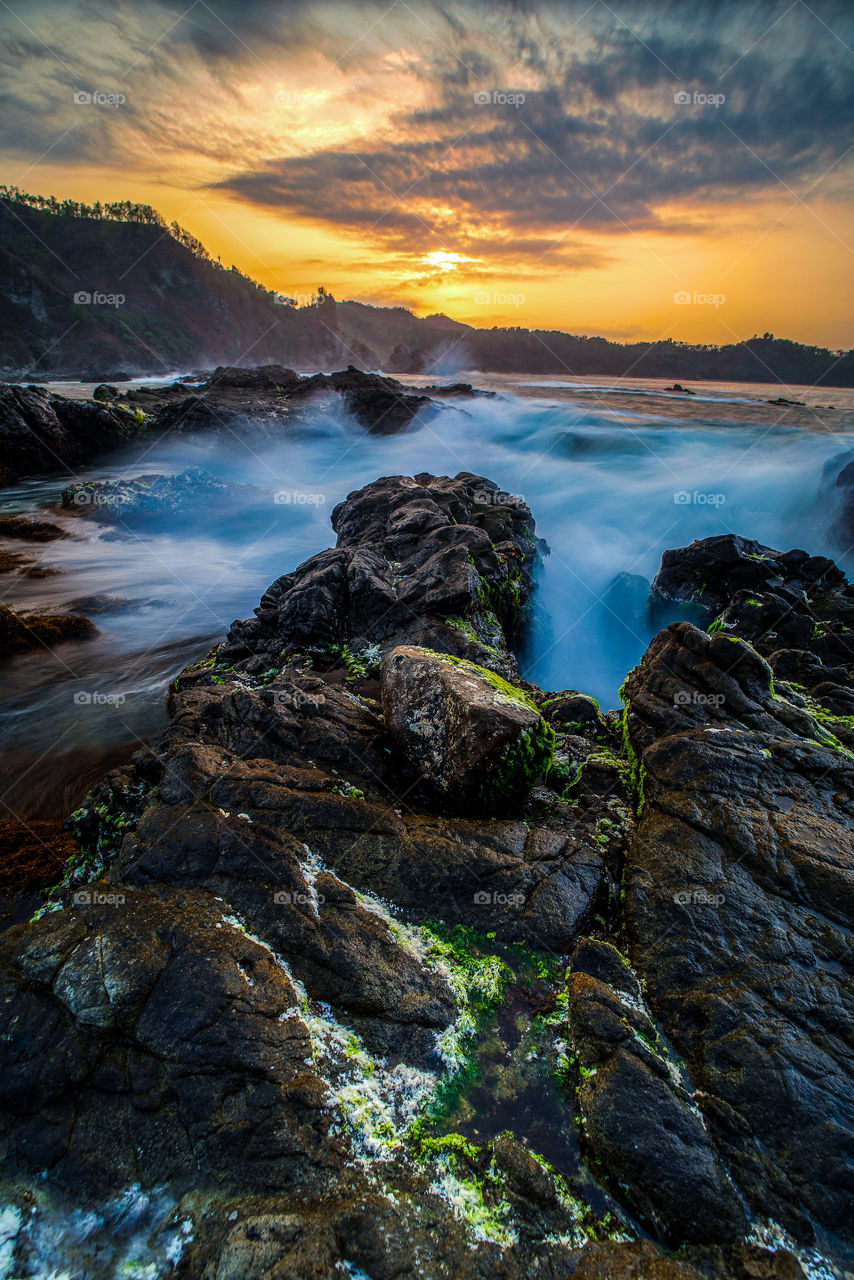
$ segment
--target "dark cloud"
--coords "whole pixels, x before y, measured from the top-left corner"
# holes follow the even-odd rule
[[[191,9],[90,0],[78,9],[33,3],[3,21],[0,54],[11,72],[3,103],[8,145],[26,153],[121,164],[165,145],[221,160],[232,172],[218,184],[244,203],[309,218],[385,245],[390,252],[437,247],[534,261],[557,240],[562,266],[590,265],[596,258],[577,238],[587,232],[697,229],[712,202],[741,202],[770,191],[806,192],[831,169],[834,193],[850,196],[851,159],[836,165],[850,145],[854,113],[854,13],[842,4],[734,3],[503,3],[283,3],[279,0],[199,0]],[[412,102],[397,99],[382,132],[277,155],[277,130],[255,129],[243,95],[254,77],[272,77],[310,56],[336,87],[347,74],[374,78],[372,108],[390,84],[410,86]],[[75,118],[69,101],[82,76],[86,87],[128,86],[128,103],[121,113]],[[218,94],[223,126],[212,125],[204,110]],[[717,107],[693,95],[724,95]],[[513,107],[507,95],[524,93],[524,103]]]

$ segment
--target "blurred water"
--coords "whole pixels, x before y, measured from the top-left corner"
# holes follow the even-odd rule
[[[764,401],[774,388],[711,387],[700,400],[660,395],[660,387],[617,388],[611,397],[598,385],[511,386],[508,379],[479,379],[500,388],[500,398],[449,404],[417,429],[397,437],[371,437],[340,412],[318,411],[304,427],[278,439],[224,435],[161,440],[131,447],[77,473],[84,479],[108,479],[201,466],[220,477],[256,487],[243,508],[210,510],[199,525],[110,530],[81,518],[51,515],[73,534],[69,540],[31,548],[41,562],[61,570],[57,576],[35,580],[12,574],[0,579],[0,599],[18,608],[55,608],[84,595],[105,594],[147,602],[128,610],[91,615],[101,631],[96,639],[20,656],[4,664],[0,706],[4,771],[3,802],[13,808],[61,814],[73,806],[106,761],[125,756],[165,720],[164,695],[175,673],[222,636],[234,618],[248,616],[269,582],[335,541],[328,521],[335,502],[380,475],[473,471],[526,498],[551,549],[540,576],[538,621],[523,659],[525,675],[547,688],[584,688],[612,707],[625,672],[638,660],[658,625],[646,617],[644,584],[612,586],[618,574],[653,577],[664,549],[730,530],[783,549],[795,546],[834,555],[849,569],[851,556],[830,539],[831,510],[818,496],[823,471],[854,449],[854,392],[810,392],[813,402],[837,405],[830,418],[801,410],[799,426]],[[32,479],[2,492],[5,513],[40,511],[57,502],[67,476]]]

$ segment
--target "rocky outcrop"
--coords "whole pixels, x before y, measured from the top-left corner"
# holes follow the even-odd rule
[[[143,526],[153,524],[168,525],[204,518],[207,524],[229,523],[236,519],[244,519],[253,505],[264,505],[269,511],[271,496],[253,487],[224,481],[201,468],[190,468],[175,476],[147,475],[131,480],[77,482],[66,487],[61,494],[61,507],[66,513],[86,516],[98,522]]]
[[[44,388],[33,386],[27,388],[0,383],[0,485],[8,484],[23,474],[68,469],[99,453],[117,446],[134,434],[139,426],[129,411],[85,401],[74,401],[47,392]]]
[[[689,1241],[711,1243],[744,1235],[748,1220],[724,1169],[690,1091],[690,1084],[680,1064],[665,1044],[644,1002],[640,984],[626,961],[612,945],[591,939],[576,948],[568,988],[571,1038],[580,1062],[582,1084],[578,1095],[586,1141],[608,1176],[624,1187],[636,1212],[652,1231],[671,1242]]]
[[[833,563],[800,551],[781,553],[728,537],[667,554],[656,586],[670,595],[705,590],[719,614],[710,636],[687,623],[673,624],[653,641],[643,661],[626,682],[626,732],[644,808],[626,871],[626,914],[632,949],[652,1007],[692,1072],[698,1104],[738,1186],[755,1212],[780,1222],[803,1242],[828,1231],[850,1239],[849,1201],[854,1190],[854,1095],[851,1060],[854,847],[851,832],[854,797],[854,741],[846,716],[852,689],[848,631],[853,592]]]
[[[340,401],[353,418],[371,434],[390,435],[410,427],[421,412],[435,406],[432,396],[459,395],[459,386],[430,388],[430,395],[385,376],[363,372],[351,365],[343,371],[302,376],[278,364],[251,369],[217,368],[212,375],[199,381],[189,396],[185,384],[130,390],[123,399],[129,406],[141,408],[153,415],[153,428],[158,431],[225,430],[243,432],[264,427],[277,432],[289,426],[308,404],[325,401]]]
[[[332,513],[338,544],[273,583],[251,617],[173,682],[166,731],[103,782],[70,823],[79,843],[38,919],[7,932],[0,953],[0,1123],[7,1143],[6,1168],[27,1192],[42,1171],[56,1196],[102,1201],[118,1188],[167,1189],[185,1227],[179,1274],[255,1278],[353,1273],[549,1280],[562,1275],[737,1280],[803,1274],[791,1253],[746,1242],[756,1215],[774,1215],[803,1244],[821,1229],[843,1236],[850,1070],[847,1065],[850,754],[811,698],[778,681],[760,654],[721,625],[712,637],[683,622],[662,632],[628,682],[625,724],[574,688],[547,694],[521,679],[513,651],[530,607],[538,545],[527,506],[478,476],[384,478],[351,495]],[[831,621],[844,584],[803,604]],[[21,1274],[33,1232],[28,1216],[14,1247]],[[643,1231],[686,1255],[671,1259]]]

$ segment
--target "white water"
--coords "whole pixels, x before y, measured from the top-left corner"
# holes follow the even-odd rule
[[[174,674],[223,635],[234,618],[248,616],[269,582],[335,541],[329,520],[334,503],[380,475],[473,471],[526,498],[551,549],[540,576],[539,619],[523,662],[524,674],[546,688],[574,687],[591,692],[606,706],[616,705],[619,685],[661,624],[645,614],[646,587],[612,589],[616,574],[653,578],[664,549],[731,530],[781,549],[797,546],[834,556],[849,570],[852,558],[828,534],[834,513],[818,498],[823,469],[854,450],[854,392],[823,391],[819,400],[838,406],[831,417],[800,411],[802,426],[781,425],[779,410],[763,403],[777,388],[702,388],[702,404],[664,396],[646,384],[599,404],[593,386],[527,388],[514,395],[505,380],[500,398],[449,404],[417,429],[389,439],[367,435],[343,414],[320,413],[302,431],[277,441],[217,436],[152,441],[79,472],[84,479],[100,479],[201,466],[226,479],[259,487],[246,509],[211,512],[201,528],[160,528],[109,541],[104,528],[77,518],[60,517],[73,538],[32,549],[42,562],[60,568],[60,576],[36,581],[13,575],[0,579],[2,601],[20,608],[64,605],[75,597],[100,593],[159,602],[133,611],[95,615],[99,638],[17,658],[5,665],[0,722],[14,779],[26,769],[31,783],[44,769],[38,760],[46,752],[60,774],[59,756],[82,762],[116,744],[125,748],[164,722],[164,693]],[[4,512],[36,511],[57,500],[66,476],[29,481],[3,493]],[[292,501],[275,501],[284,490]]]

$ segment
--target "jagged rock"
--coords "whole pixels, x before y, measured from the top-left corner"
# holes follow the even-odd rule
[[[0,485],[9,484],[21,475],[79,463],[122,442],[135,430],[133,419],[119,410],[85,401],[68,400],[36,386],[22,387],[0,382]]]
[[[147,1185],[188,1174],[200,1183],[280,1187],[319,1187],[344,1156],[329,1130],[333,1120],[321,1080],[305,1062],[311,1059],[308,1031],[299,1016],[294,988],[267,951],[222,917],[222,905],[209,895],[157,889],[148,893],[101,882],[77,892],[77,905],[6,933],[0,945],[0,1021],[0,1111],[6,1136],[22,1168],[49,1171],[58,1184],[97,1196],[137,1181]]]
[[[400,645],[388,652],[382,667],[382,702],[387,731],[429,783],[461,802],[475,802],[491,814],[510,812],[523,807],[537,778],[549,767],[553,753],[554,733],[542,718],[536,704],[520,689],[485,669],[461,660],[438,656],[429,650]]]
[[[139,525],[167,520],[174,526],[175,521],[202,517],[213,523],[229,522],[235,515],[244,519],[247,507],[259,501],[268,506],[270,498],[251,486],[239,485],[222,480],[201,468],[190,468],[175,476],[152,474],[130,481],[125,480],[75,483],[62,490],[61,507],[70,514],[84,515],[99,522]]]
[[[96,401],[108,402],[119,397],[120,393],[117,387],[106,383],[101,383],[93,389],[92,395],[92,399]]]
[[[39,648],[50,648],[65,641],[88,639],[97,634],[97,628],[88,618],[71,614],[50,614],[20,613],[0,605],[0,657]]]
[[[626,726],[644,799],[639,831],[628,856],[626,911],[636,966],[646,979],[649,1002],[690,1069],[706,1121],[738,1185],[754,1211],[783,1223],[799,1240],[811,1241],[815,1226],[851,1238],[850,1198],[854,1192],[854,1090],[851,1083],[852,957],[854,953],[854,757],[833,733],[833,718],[816,719],[815,708],[794,692],[790,699],[774,689],[769,666],[749,644],[721,630],[710,636],[683,622],[658,635],[626,684]],[[824,569],[823,576],[835,582],[839,571]]]
[[[742,1235],[747,1228],[747,1218],[720,1162],[704,1122],[691,1097],[690,1084],[668,1052],[646,1008],[638,980],[613,946],[588,939],[575,951],[568,988],[571,1036],[581,1064],[583,1082],[577,1095],[585,1121],[584,1137],[612,1180],[625,1194],[630,1207],[658,1237],[670,1243],[694,1242],[710,1244]]]

